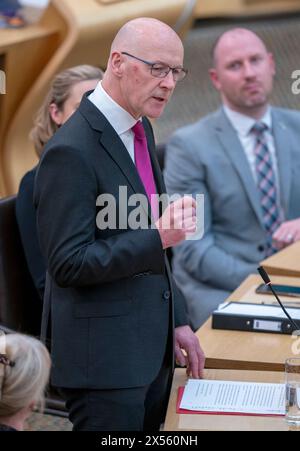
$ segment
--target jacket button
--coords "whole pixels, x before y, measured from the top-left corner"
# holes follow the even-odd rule
[[[164,291],[163,295],[163,299],[167,301],[170,299],[171,294],[169,290],[165,290],[167,291]]]
[[[259,245],[257,249],[258,249],[259,252],[263,252],[264,250],[264,246],[263,245]]]

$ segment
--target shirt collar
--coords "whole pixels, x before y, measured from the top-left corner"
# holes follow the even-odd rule
[[[93,92],[90,94],[89,99],[102,113],[110,123],[119,136],[132,128],[136,124],[137,120],[132,116],[116,102],[112,99],[102,86],[102,82],[100,81]]]
[[[231,109],[227,106],[223,104],[223,108],[226,115],[234,128],[240,136],[244,137],[248,136],[252,128],[256,122],[261,122],[267,126],[270,131],[272,128],[272,122],[271,109],[269,105],[267,110],[263,117],[258,121],[250,117],[235,111]]]

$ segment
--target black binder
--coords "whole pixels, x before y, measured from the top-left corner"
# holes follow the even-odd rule
[[[281,314],[281,307],[272,305],[247,303],[241,303],[232,302],[222,305],[219,309],[214,311],[212,315],[212,328],[214,329],[235,330],[252,332],[262,332],[286,334],[292,334],[294,327],[286,317],[279,318],[275,316],[266,316],[266,314],[262,314],[261,308],[269,307],[279,309],[279,313]],[[248,306],[255,307],[255,313],[250,314],[241,312],[243,305],[246,311]],[[232,309],[235,305],[239,307],[240,312],[238,313],[227,312],[226,310]],[[300,307],[293,307],[292,310],[297,312],[297,316],[300,315]],[[298,325],[300,331],[300,319],[295,319],[295,323]],[[291,313],[291,309],[288,309],[293,319],[293,313]]]

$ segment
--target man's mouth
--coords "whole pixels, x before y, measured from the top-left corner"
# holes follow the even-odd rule
[[[153,96],[153,98],[157,101],[161,103],[163,103],[167,101],[168,100],[163,97],[157,96]]]
[[[247,91],[256,92],[260,90],[260,85],[258,83],[255,83],[251,84],[245,85],[244,89]]]

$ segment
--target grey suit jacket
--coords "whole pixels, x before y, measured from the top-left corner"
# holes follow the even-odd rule
[[[218,304],[222,301],[251,273],[255,273],[258,262],[264,258],[264,250],[266,238],[258,192],[244,151],[237,135],[222,108],[192,125],[184,127],[176,132],[171,139],[167,149],[165,176],[168,193],[193,194],[203,193],[205,197],[205,228],[204,237],[198,241],[187,241],[174,249],[174,273],[178,284],[186,297],[190,318],[194,329],[198,328]],[[286,220],[300,217],[300,113],[295,111],[272,108],[273,131],[278,162],[281,202]]]

